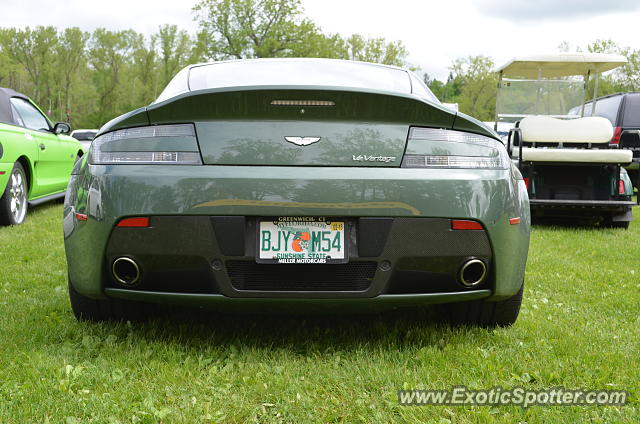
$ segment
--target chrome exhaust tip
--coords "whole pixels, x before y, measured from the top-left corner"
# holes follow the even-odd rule
[[[128,257],[119,257],[114,260],[112,266],[112,273],[117,282],[126,286],[132,286],[139,282],[141,274],[138,264],[132,259]]]
[[[467,287],[472,287],[476,286],[480,284],[485,280],[487,272],[487,268],[484,262],[479,259],[474,258],[466,261],[460,268],[458,278],[460,283]]]

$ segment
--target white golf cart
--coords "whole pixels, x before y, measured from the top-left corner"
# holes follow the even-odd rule
[[[608,119],[596,116],[598,81],[601,73],[625,64],[627,59],[618,55],[586,53],[561,53],[515,58],[498,69],[499,79],[494,129],[511,125],[507,141],[507,149],[523,175],[529,194],[533,217],[595,218],[605,226],[627,228],[632,219],[631,208],[635,204],[631,199],[633,187],[623,166],[631,163],[634,154],[629,150],[620,149],[613,141],[614,130]],[[589,80],[595,78],[593,104],[588,118],[584,116],[584,104]],[[578,116],[568,113],[580,105]]]

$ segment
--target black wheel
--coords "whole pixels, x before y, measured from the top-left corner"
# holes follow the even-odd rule
[[[98,322],[103,321],[143,321],[149,318],[154,309],[154,305],[146,303],[130,301],[118,299],[107,299],[95,300],[82,295],[75,290],[70,280],[68,284],[70,302],[74,314],[77,320]]]
[[[483,300],[454,303],[441,305],[444,315],[448,322],[454,325],[462,325],[488,327],[502,327],[509,326],[515,323],[518,317],[523,297],[523,284],[518,292],[512,297],[502,301],[492,302]]]
[[[614,221],[610,218],[604,218],[606,219],[602,222],[603,227],[609,228],[613,228],[628,229],[629,227],[630,222],[628,221]]]
[[[4,192],[0,198],[0,225],[18,225],[23,223],[26,217],[28,206],[28,186],[25,171],[22,165],[17,161],[13,167],[6,187]]]

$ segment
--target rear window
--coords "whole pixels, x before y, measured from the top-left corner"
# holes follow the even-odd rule
[[[412,85],[409,73],[404,70],[380,65],[338,60],[306,59],[264,59],[260,60],[245,60],[214,63],[193,67],[187,74],[184,69],[173,79],[155,102],[160,102],[184,91],[214,88],[252,86],[326,86],[370,89],[408,94],[412,93]],[[415,84],[415,93],[422,97],[437,101],[431,92],[421,85]]]
[[[626,99],[623,117],[623,127],[627,128],[629,127],[636,128],[640,128],[640,94],[629,94]]]
[[[606,118],[610,121],[613,126],[616,126],[617,117],[622,97],[618,95],[619,96],[615,96],[597,100],[596,104],[595,115],[600,116]],[[585,116],[590,116],[590,107],[589,109],[589,114],[587,114],[587,110],[585,108]]]
[[[280,60],[235,61],[201,66],[190,69],[189,86],[191,90],[226,87],[266,85],[270,86],[285,85],[311,85],[367,88],[411,94],[411,86],[408,73],[402,70],[380,66],[344,61],[302,60],[288,59]]]
[[[74,132],[72,136],[76,139],[80,141],[89,141],[93,140],[97,132],[89,131],[91,132]]]

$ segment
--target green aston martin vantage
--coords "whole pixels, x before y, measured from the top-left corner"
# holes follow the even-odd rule
[[[441,303],[442,316],[459,323],[489,326],[513,324],[519,313],[529,241],[530,220],[527,190],[519,172],[512,164],[497,134],[475,119],[445,108],[413,73],[400,68],[367,63],[321,59],[257,59],[191,65],[179,72],[153,104],[116,118],[104,126],[92,143],[89,155],[74,168],[65,202],[65,237],[71,305],[77,319],[99,320],[143,318],[156,303],[188,303],[237,310],[244,306],[327,311],[374,310]]]
[[[83,148],[77,140],[65,135],[71,130],[67,123],[52,124],[36,105],[26,96],[6,88],[0,88],[0,225],[13,225],[20,224],[25,220],[28,206],[64,197],[70,174],[75,162],[83,153]]]

